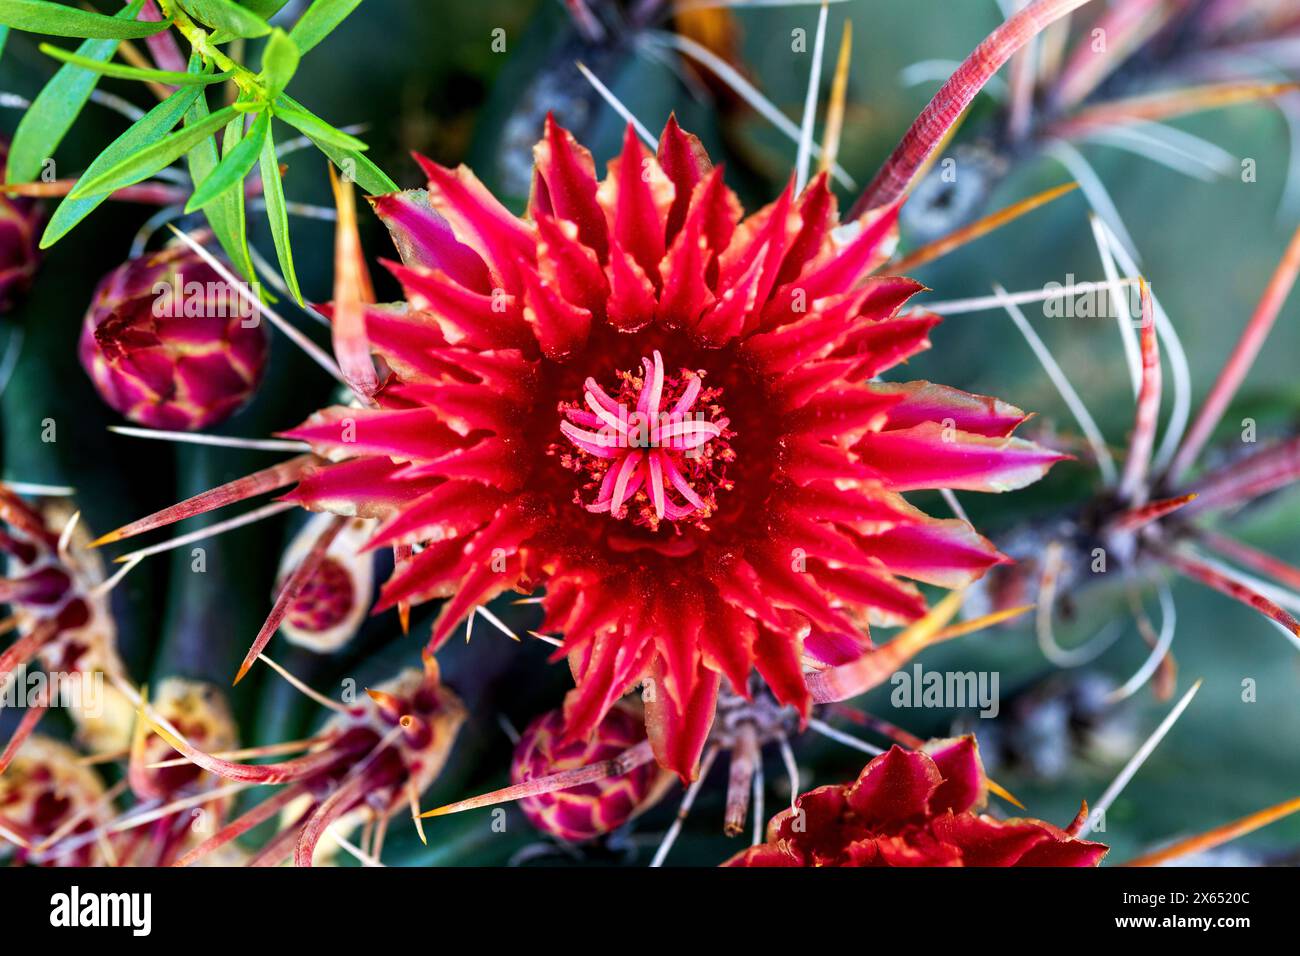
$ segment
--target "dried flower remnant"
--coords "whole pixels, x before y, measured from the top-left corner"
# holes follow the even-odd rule
[[[619,776],[608,777],[560,790],[522,797],[518,804],[530,823],[543,832],[567,842],[581,842],[612,831],[644,809],[655,788],[658,772],[647,762]],[[645,740],[643,721],[623,707],[611,708],[588,740],[563,743],[564,721],[561,711],[550,711],[537,718],[522,732],[511,763],[511,780],[516,787],[555,774],[606,761]]]
[[[1066,831],[1032,818],[1000,820],[982,813],[987,797],[987,782],[973,737],[931,741],[922,751],[910,751],[896,745],[867,764],[856,781],[849,784],[824,786],[799,796],[793,808],[782,811],[769,822],[766,842],[735,855],[726,866],[975,866],[1097,866],[1109,849],[1103,844],[1071,838]]]
[[[27,739],[4,774],[0,776],[0,859],[7,843],[16,863],[24,863],[50,839],[87,834],[107,825],[113,817],[113,809],[102,782],[94,770],[82,764],[78,753],[66,744],[37,735]],[[56,852],[39,858],[44,864],[60,866],[96,866],[115,862],[111,849],[104,840],[90,840],[65,853]]]
[[[222,781],[189,762],[170,760],[175,754],[163,739],[148,732],[143,721],[139,722],[129,755],[128,779],[131,790],[140,802],[183,803],[176,811],[146,825],[132,828],[118,837],[117,852],[120,865],[166,866],[219,828],[231,805],[233,796],[214,796],[208,803],[185,799],[218,788]],[[238,745],[237,730],[227,702],[219,689],[207,683],[172,676],[159,683],[149,702],[155,714],[182,733],[191,744],[209,753],[228,752]],[[128,820],[134,811],[126,811]]]
[[[283,785],[283,789],[234,820],[182,857],[177,865],[192,865],[282,811],[282,828],[248,860],[250,866],[276,866],[292,857],[298,866],[311,866],[316,846],[333,831],[343,834],[363,823],[375,824],[370,830],[377,844],[367,850],[376,858],[382,849],[382,835],[394,813],[407,810],[416,815],[419,797],[441,771],[467,713],[459,699],[440,682],[437,665],[427,656],[423,670],[410,669],[368,691],[368,698],[350,707],[334,705],[339,711],[312,741],[303,743],[308,754],[278,763],[257,765],[234,762],[205,753],[150,717],[151,728],[187,759],[219,777],[253,784]]]
[[[70,703],[69,714],[77,726],[79,741],[95,752],[116,752],[126,749],[133,720],[125,670],[116,647],[117,631],[108,603],[108,589],[101,557],[88,548],[90,536],[66,501],[51,498],[31,506],[6,486],[0,483],[0,553],[7,557],[4,576],[0,578],[0,597],[11,606],[12,616],[6,622],[18,637],[0,653],[0,688],[22,668],[38,663],[65,678],[78,678],[85,692]],[[36,726],[32,720],[21,723],[12,747]]]
[[[197,430],[226,420],[249,399],[261,379],[267,356],[267,334],[259,318],[242,300],[237,290],[183,245],[176,244],[127,262],[101,280],[84,321],[79,346],[80,360],[103,400],[133,422],[156,428]]]

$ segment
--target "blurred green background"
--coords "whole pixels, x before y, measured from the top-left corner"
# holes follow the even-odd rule
[[[553,0],[480,0],[470,3],[370,0],[302,66],[293,88],[305,105],[336,124],[365,123],[373,157],[399,184],[420,185],[412,149],[447,164],[468,161],[489,186],[508,194],[546,100],[585,114],[581,135],[602,166],[616,147],[623,123],[592,94],[573,65],[575,46],[561,5]],[[265,454],[181,447],[110,435],[116,417],[100,403],[75,358],[76,335],[96,281],[123,260],[147,210],[116,204],[102,209],[48,254],[31,296],[4,320],[4,335],[24,330],[22,358],[3,396],[3,474],[10,479],[74,484],[86,522],[102,531],[271,461]],[[1297,794],[1300,778],[1300,654],[1264,618],[1194,584],[1177,583],[1179,694],[1198,676],[1206,684],[1186,714],[1111,810],[1104,835],[1115,863],[1176,834],[1202,830]],[[1202,182],[1107,147],[1086,147],[1140,250],[1143,268],[1187,346],[1197,398],[1205,393],[1295,227],[1277,213],[1289,156],[1285,125],[1273,109],[1252,104],[1174,123],[1258,164],[1258,180]],[[209,541],[207,576],[191,575],[187,561],[148,560],[116,592],[121,644],[131,671],[142,680],[183,672],[225,685],[268,609],[277,556],[297,522],[277,519]],[[853,64],[841,162],[859,183],[866,183],[936,86],[903,87],[899,71],[920,59],[962,59],[1001,18],[994,0],[861,0],[831,7],[824,103],[843,18],[854,23]],[[566,667],[545,665],[546,647],[515,645],[481,621],[472,645],[453,640],[443,656],[444,675],[475,709],[448,770],[424,799],[428,807],[503,784],[510,753],[499,715],[519,726],[560,701],[569,681]],[[585,51],[590,66],[647,126],[657,130],[672,109],[728,168],[749,209],[770,199],[790,175],[796,148],[749,111],[720,112],[680,81],[677,62],[625,48],[613,52]],[[985,295],[994,281],[1014,290],[1102,276],[1082,196],[1076,193],[916,273],[938,299]],[[993,311],[954,317],[935,331],[933,349],[890,378],[923,378],[1002,397],[1074,432],[1062,403],[1007,316]],[[1028,312],[1114,446],[1122,449],[1134,410],[1114,320],[1054,320]],[[792,29],[814,30],[815,6],[738,11],[740,52],[750,78],[796,122],[806,90],[809,56],[791,50]],[[425,849],[403,821],[395,821],[384,860],[412,864],[496,864],[542,839],[512,810],[505,834],[495,833],[485,812],[431,820]],[[1300,301],[1290,302],[1227,420],[1229,439],[1246,415],[1258,418],[1263,437],[1300,425]],[[328,693],[350,676],[362,684],[414,663],[431,614],[416,615],[412,637],[402,639],[392,613],[371,619],[358,639],[337,658],[317,659],[277,641],[277,658]],[[293,426],[332,395],[324,375],[276,335],[267,379],[255,401],[221,430],[254,437]],[[1050,676],[1027,628],[966,638],[922,655],[926,668],[999,670],[1004,696]],[[1090,492],[1095,477],[1085,465],[1066,463],[1035,489],[999,498],[962,497],[977,526],[994,538],[1026,518],[1044,518]],[[232,695],[248,743],[298,736],[319,720],[319,710],[261,668]],[[1083,797],[1095,802],[1118,765],[1079,758],[1055,781],[998,774],[1034,816],[1066,825]],[[1272,553],[1300,564],[1300,493],[1277,495],[1235,522],[1235,533]],[[742,846],[721,836],[722,766],[705,789],[669,862],[712,865]],[[328,222],[294,221],[300,279],[309,298],[329,297],[332,231]],[[795,743],[804,786],[851,779],[864,760],[841,745],[808,735]],[[644,863],[675,811],[676,795],[636,821],[630,841],[578,854],[581,861]],[[31,97],[53,70],[26,37],[12,37],[0,66],[0,89]],[[78,169],[121,128],[121,118],[92,105],[59,155],[66,169]],[[285,184],[291,199],[328,204],[324,159],[305,151],[290,158]],[[1069,178],[1045,159],[1020,168],[991,198],[999,207]],[[954,714],[894,711],[886,687],[857,702],[919,734],[947,734]],[[1246,837],[1237,846],[1272,861],[1300,848],[1300,818]],[[1130,624],[1123,635],[1090,669],[1125,681],[1147,654]],[[1062,636],[1077,641],[1126,609],[1121,602],[1083,594],[1079,625]],[[1131,721],[1140,740],[1169,709],[1144,690],[1132,701]],[[778,759],[768,753],[769,812],[789,798]],[[372,260],[393,255],[382,229],[368,216],[364,235]],[[519,630],[535,621],[503,600],[495,609]],[[58,421],[58,443],[40,442],[41,421]],[[1245,677],[1259,685],[1256,703],[1240,699]],[[269,253],[270,239],[259,223],[254,242]],[[491,49],[497,29],[505,30],[506,52]],[[10,133],[19,114],[8,109],[0,119]],[[382,294],[395,288],[376,267]],[[139,93],[109,80],[103,88]]]

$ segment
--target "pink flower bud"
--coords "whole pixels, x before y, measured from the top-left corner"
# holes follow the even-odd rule
[[[160,252],[129,261],[102,279],[85,319],[79,349],[81,360],[103,400],[130,420],[146,426],[167,429],[197,430],[221,422],[235,412],[251,395],[261,378],[267,354],[267,338],[256,313],[219,274],[183,245],[173,245]]]
[[[7,195],[0,192],[0,313],[8,312],[29,286],[39,263],[38,242],[43,215],[39,204],[33,199]],[[8,141],[0,138],[0,171],[7,167]]]

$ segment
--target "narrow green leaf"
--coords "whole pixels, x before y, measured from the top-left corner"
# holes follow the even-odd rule
[[[400,187],[377,166],[362,153],[338,148],[308,135],[315,145],[341,170],[348,175],[369,195],[379,195],[399,191]]]
[[[185,211],[189,213],[205,207],[234,187],[241,189],[245,178],[257,162],[270,125],[270,112],[264,112],[257,115],[247,135],[226,152],[218,166],[201,182],[188,202]]]
[[[103,75],[118,78],[151,81],[179,86],[190,85],[208,85],[226,80],[233,74],[226,72],[218,74],[198,74],[147,68],[139,68],[115,62],[106,62],[81,56],[50,44],[42,43],[38,47],[43,53],[66,63],[81,67]]]
[[[243,0],[242,5],[263,19],[269,22],[276,13],[285,6],[288,0]]]
[[[255,283],[256,275],[249,250],[245,193],[243,189],[233,189],[226,192],[225,196],[207,208],[215,208],[223,202],[227,204],[230,210],[229,219],[233,235],[232,242],[235,251],[232,255],[236,261],[244,263],[246,279]],[[223,135],[222,156],[229,155],[243,139],[245,124],[244,116],[238,116],[227,124]],[[275,297],[257,283],[254,289],[264,301],[275,302]]]
[[[261,76],[267,87],[269,96],[272,100],[282,92],[298,68],[300,56],[297,47],[285,32],[277,28],[272,33],[263,53]]]
[[[52,156],[89,98],[99,79],[99,75],[84,68],[68,64],[60,68],[40,92],[20,121],[11,142],[6,178],[9,183],[22,183],[34,181]],[[114,39],[91,39],[81,44],[76,51],[79,56],[96,61],[111,60],[119,42]],[[132,21],[143,5],[143,0],[137,0],[121,11],[117,17]]]
[[[376,195],[398,191],[400,187],[360,151],[347,149],[335,146],[309,132],[304,131],[309,138],[340,170],[349,175],[367,194]],[[274,103],[277,111],[285,107],[304,114],[320,123],[325,123],[286,94],[281,94]]]
[[[289,34],[301,54],[305,54],[317,45],[337,27],[359,4],[362,0],[315,0],[293,27]]]
[[[271,27],[264,19],[252,11],[229,0],[182,0],[182,6],[197,19],[205,24],[218,30],[232,38],[252,38],[264,36],[271,32]]]
[[[286,123],[317,140],[324,142],[343,150],[365,151],[369,148],[366,143],[334,127],[313,115],[291,107],[275,106],[275,115]]]
[[[288,226],[288,217],[278,159],[272,135],[268,134],[264,141],[260,158],[260,165],[267,216],[282,275],[293,297],[300,306],[303,302],[292,255]]]
[[[233,108],[227,107],[210,115],[201,123],[171,133],[91,179],[83,178],[70,194],[70,198],[84,198],[105,193],[139,182],[163,168],[186,153],[204,137],[212,135],[238,113]]]
[[[243,191],[233,191],[204,209],[204,214],[218,241],[237,272],[247,279],[251,279],[254,273],[247,242]],[[220,155],[213,137],[204,137],[187,155],[191,178],[194,183],[202,182],[220,162]],[[185,120],[187,126],[202,124],[209,115],[206,100],[201,96],[193,105]],[[238,135],[242,125],[242,116],[238,116],[227,127],[226,141]]]
[[[155,107],[112,142],[87,168],[82,177],[94,177],[161,137],[172,129],[200,95],[200,90],[192,88],[177,91]],[[50,247],[108,198],[107,193],[83,199],[64,198],[51,217],[40,242],[41,249]]]
[[[92,39],[122,39],[148,37],[170,27],[170,21],[136,21],[135,17],[141,4],[132,4],[133,12],[123,11],[113,17],[43,0],[0,0],[0,24],[24,31],[48,35]]]
[[[0,57],[2,55],[6,45],[10,28],[7,26],[0,26]]]

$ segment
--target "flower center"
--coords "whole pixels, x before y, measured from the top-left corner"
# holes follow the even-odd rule
[[[685,370],[666,376],[661,354],[656,349],[652,359],[643,358],[639,372],[619,371],[618,386],[608,393],[590,376],[585,382],[582,402],[562,404],[561,431],[574,448],[560,455],[562,464],[586,479],[574,499],[593,513],[605,513],[656,530],[662,521],[686,521],[700,525],[716,510],[716,492],[733,486],[726,476],[726,467],[736,456],[727,440],[734,435],[719,403],[721,389],[704,387],[704,372]]]

